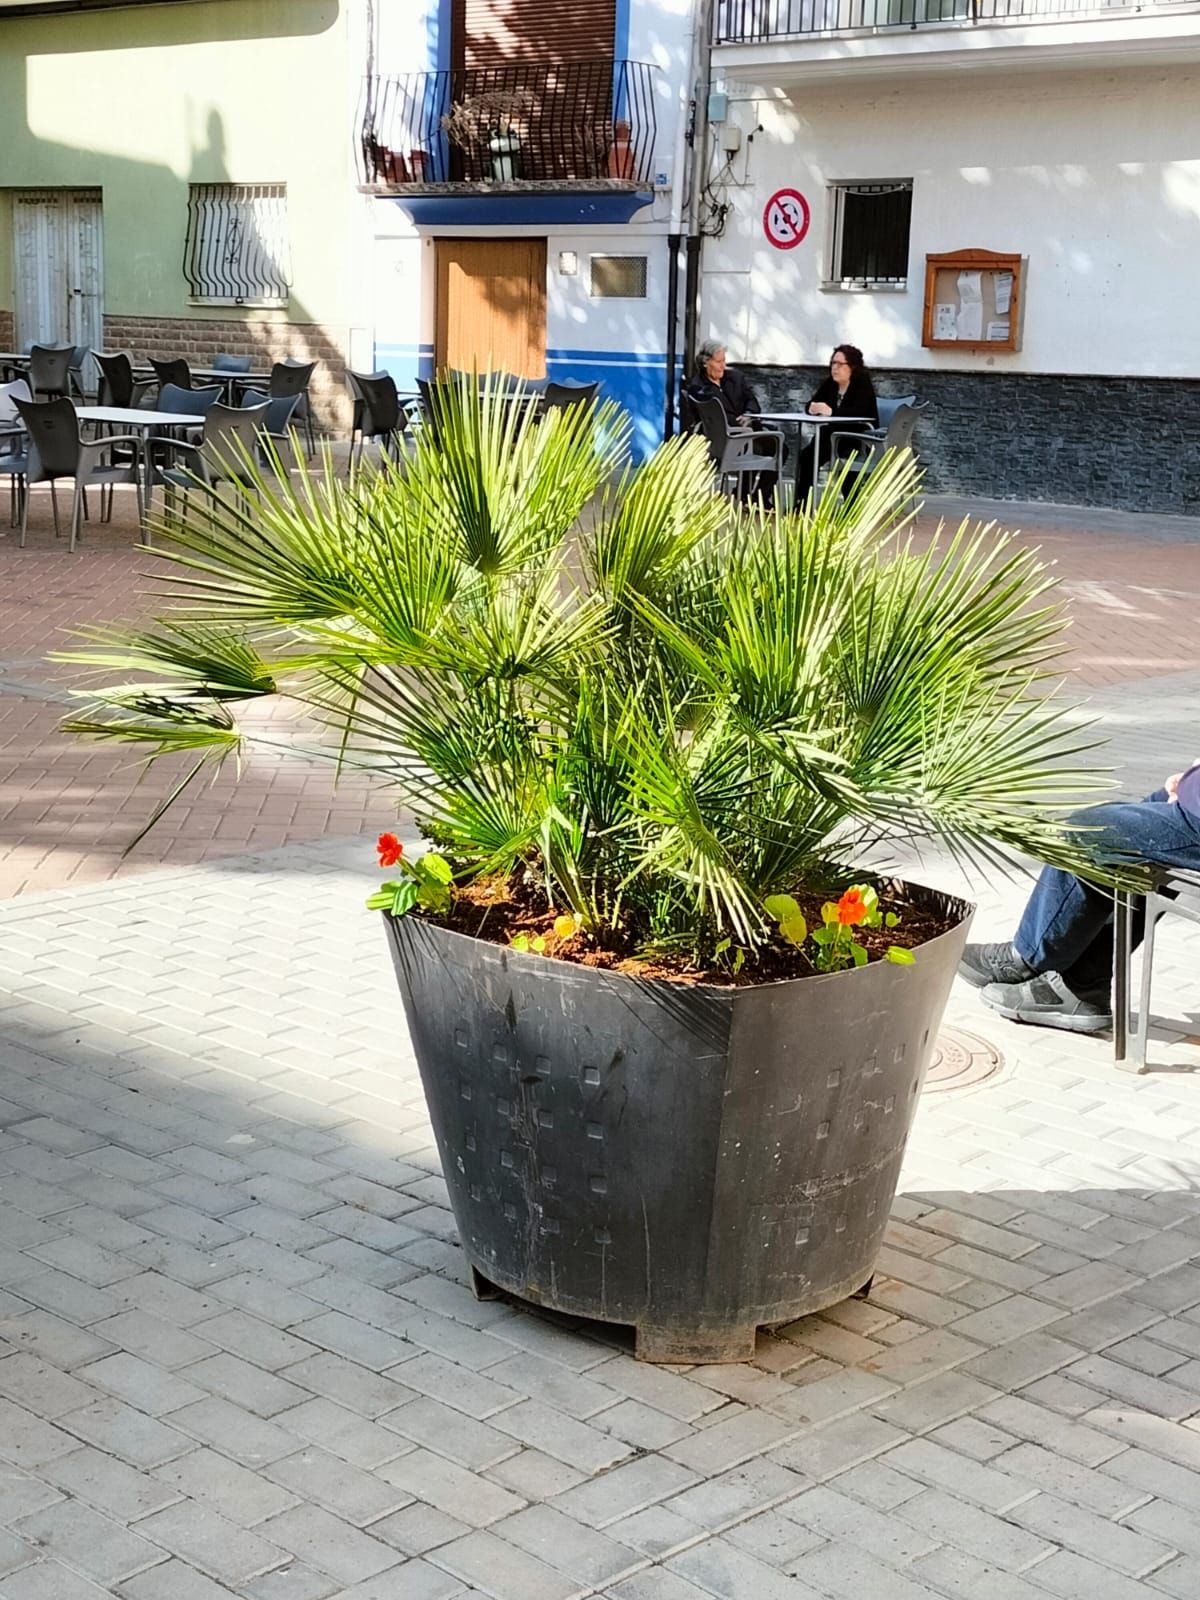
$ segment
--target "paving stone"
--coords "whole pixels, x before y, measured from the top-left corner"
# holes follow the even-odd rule
[[[273,1372],[317,1354],[317,1348],[308,1342],[284,1332],[261,1318],[240,1310],[228,1311],[195,1326],[194,1330],[199,1339],[208,1341],[209,1349],[200,1351],[200,1355],[211,1354],[213,1345]]]
[[[42,1465],[40,1471],[52,1484],[88,1503],[118,1521],[128,1523],[171,1504],[179,1494],[144,1472],[138,1471],[110,1454],[88,1447],[84,1447]]]
[[[590,1526],[599,1528],[679,1493],[698,1481],[699,1474],[661,1455],[648,1455],[625,1464],[559,1495],[554,1503],[566,1513]]]
[[[581,1583],[599,1588],[616,1581],[645,1563],[644,1556],[608,1535],[592,1529],[548,1505],[530,1507],[494,1525],[490,1532]]]
[[[194,1438],[213,1446],[248,1466],[263,1466],[296,1450],[296,1439],[277,1426],[221,1398],[213,1397],[185,1407],[171,1415],[171,1423]]]
[[[870,1413],[860,1413],[838,1419],[821,1427],[803,1432],[783,1446],[771,1452],[771,1459],[816,1480],[826,1479],[872,1457],[905,1440],[908,1436],[903,1430]]]
[[[280,1547],[221,1516],[208,1506],[186,1500],[148,1517],[137,1524],[138,1530],[189,1564],[235,1589],[255,1575],[280,1565],[286,1558]]]
[[[395,1566],[401,1558],[398,1552],[319,1507],[302,1506],[265,1521],[256,1531],[264,1538],[291,1551],[305,1563],[347,1584],[361,1582]]]
[[[898,1518],[867,1506],[830,1486],[822,1486],[803,1491],[779,1507],[783,1514],[833,1541],[844,1541],[890,1566],[904,1566],[936,1547],[938,1541],[910,1527]]]
[[[19,1353],[0,1358],[0,1390],[38,1416],[53,1420],[82,1407],[98,1397],[96,1391],[89,1383],[69,1375],[31,1354]]]
[[[388,1413],[416,1398],[415,1392],[390,1378],[342,1357],[326,1353],[296,1364],[287,1370],[287,1379],[312,1392],[339,1403],[369,1419],[375,1419]]]
[[[600,1472],[627,1458],[631,1453],[630,1446],[587,1425],[566,1417],[539,1402],[524,1401],[492,1415],[492,1424],[496,1429],[586,1473]],[[684,1448],[683,1444],[671,1447],[676,1450]]]
[[[214,1346],[197,1335],[144,1311],[136,1310],[123,1313],[92,1325],[92,1332],[109,1343],[160,1368],[172,1370],[214,1353]]]
[[[273,1373],[229,1353],[221,1353],[202,1360],[186,1368],[189,1385],[195,1392],[194,1397],[202,1395],[205,1390],[218,1395],[259,1416],[270,1418],[279,1412],[303,1403],[310,1395],[307,1390]]]
[[[55,1560],[43,1559],[12,1574],[4,1580],[4,1600],[111,1600],[112,1590],[101,1587]]]
[[[694,1583],[720,1600],[788,1600],[814,1600],[818,1592],[816,1588],[774,1569],[723,1537],[706,1540],[670,1558],[667,1569]],[[809,1557],[803,1556],[794,1564],[799,1569]]]
[[[487,1468],[484,1475],[529,1501],[542,1501],[562,1493],[585,1481],[586,1475],[539,1451],[528,1449],[521,1449]]]
[[[277,1425],[298,1436],[300,1440],[319,1445],[343,1460],[370,1470],[412,1449],[411,1441],[386,1427],[369,1422],[351,1410],[324,1398],[315,1398],[275,1416]]]
[[[477,1530],[439,1549],[433,1555],[434,1562],[466,1583],[478,1585],[497,1600],[575,1600],[581,1593],[580,1584],[487,1531]]]
[[[228,1600],[231,1590],[181,1560],[170,1558],[123,1584],[120,1591],[123,1600]]]
[[[132,1354],[123,1352],[103,1359],[81,1370],[79,1375],[95,1386],[154,1416],[161,1416],[204,1398],[204,1389],[178,1375]],[[86,1404],[86,1398],[78,1403]]]
[[[1002,1513],[1032,1493],[1030,1484],[992,1466],[983,1465],[931,1439],[911,1440],[888,1452],[882,1459],[883,1463],[920,1481],[948,1491],[990,1511]]]
[[[514,1439],[492,1427],[430,1399],[419,1398],[388,1414],[383,1425],[386,1429],[393,1429],[411,1443],[428,1446],[471,1470],[482,1471],[519,1452],[520,1447]]]
[[[378,1469],[378,1475],[390,1484],[452,1516],[476,1527],[484,1527],[523,1508],[524,1502],[519,1496],[424,1449],[418,1448]]]
[[[291,1492],[299,1500],[316,1502],[359,1528],[404,1507],[412,1499],[407,1493],[313,1445],[276,1463],[267,1469],[268,1476]]]
[[[13,1532],[51,1557],[67,1564],[102,1584],[115,1584],[159,1562],[163,1556],[160,1548],[109,1518],[72,1499],[33,1513],[13,1524]]]
[[[1018,1574],[1052,1552],[1053,1544],[1013,1525],[1010,1512],[1006,1521],[940,1490],[930,1489],[899,1507],[895,1514],[915,1527],[990,1564]]]
[[[411,1556],[418,1556],[461,1537],[470,1531],[468,1525],[430,1505],[415,1502],[372,1524],[370,1530],[372,1537],[383,1541]]]
[[[207,1448],[200,1448],[156,1468],[153,1476],[175,1493],[203,1502],[220,1515],[242,1527],[251,1528],[268,1517],[292,1508],[297,1502],[296,1496],[269,1479],[260,1471],[251,1471],[224,1455]]]

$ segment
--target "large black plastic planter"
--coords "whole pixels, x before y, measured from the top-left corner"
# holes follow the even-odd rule
[[[932,906],[953,920],[950,930],[919,948],[913,967],[880,962],[849,972],[737,989],[648,981],[522,953],[446,931],[414,917],[386,919],[410,1029],[462,1243],[480,1294],[493,1285],[542,1306],[636,1327],[636,1352],[642,1359],[685,1362],[741,1359],[752,1355],[756,1328],[822,1309],[856,1291],[871,1274],[888,1215],[921,1082],[974,908],[916,886],[896,885],[910,902]]]

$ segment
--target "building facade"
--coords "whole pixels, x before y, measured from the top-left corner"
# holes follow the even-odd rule
[[[713,86],[700,221],[703,230],[702,327],[721,338],[776,405],[806,400],[840,339],[861,346],[883,394],[915,393],[930,404],[917,434],[931,490],[1182,513],[1200,510],[1200,298],[1194,288],[1200,251],[1200,7],[1188,0],[1145,0],[1138,6],[1083,0],[717,0],[713,22]],[[1010,318],[991,305],[963,318],[956,279],[932,279],[930,317],[949,338],[926,344],[927,256],[970,249],[1017,256],[1024,291]],[[782,217],[772,198],[792,192]]]
[[[361,260],[370,237],[370,205],[359,192],[352,127],[365,55],[360,5],[331,0],[159,0],[152,4],[58,6],[51,0],[0,0],[0,349],[24,348],[31,341],[65,342],[158,356],[183,355],[202,366],[218,351],[250,355],[256,363],[286,356],[319,361],[312,392],[318,415],[330,426],[346,421],[344,366],[371,361],[371,335],[357,291]]]
[[[531,378],[600,383],[633,415],[635,455],[643,455],[662,439],[679,359],[681,242],[687,198],[687,127],[697,38],[693,0],[580,0],[567,19],[547,0],[500,6],[492,0],[414,0],[407,6],[373,4],[373,55],[360,122],[365,185],[375,195],[374,294],[377,366],[391,370],[402,389],[442,368],[494,367]]]

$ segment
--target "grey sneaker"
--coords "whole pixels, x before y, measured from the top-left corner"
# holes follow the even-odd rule
[[[1073,991],[1060,974],[1051,972],[1038,975],[1021,983],[990,983],[981,989],[980,997],[983,1003],[1008,1020],[1084,1034],[1102,1033],[1111,1028],[1113,1020],[1109,995],[1105,993],[1080,994]]]
[[[1017,984],[1035,976],[1034,971],[1017,952],[1011,942],[984,944],[967,944],[958,967],[958,974],[974,987],[980,988],[990,984]]]

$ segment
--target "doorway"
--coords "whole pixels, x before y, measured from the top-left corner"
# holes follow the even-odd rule
[[[524,378],[544,378],[546,371],[546,287],[547,243],[545,238],[503,238],[495,239],[436,239],[436,299],[435,364],[437,369],[502,370]]]
[[[31,343],[68,343],[93,349],[103,348],[103,267],[101,194],[99,190],[47,189],[14,192],[15,342],[20,349]]]

